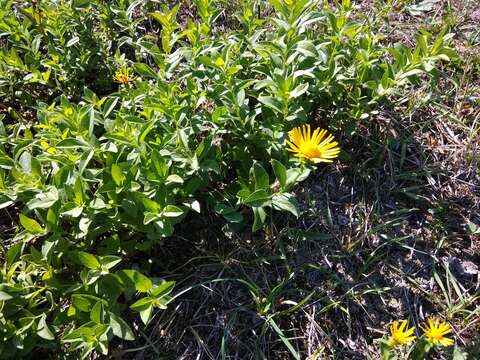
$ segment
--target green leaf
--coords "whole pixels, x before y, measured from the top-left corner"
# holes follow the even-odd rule
[[[349,11],[350,9],[351,11],[351,0],[342,0],[342,10],[345,12]]]
[[[83,206],[74,206],[76,205],[72,203],[65,205],[65,211],[64,211],[60,214],[63,216],[69,216],[75,218],[79,217],[82,214],[83,210]]]
[[[183,184],[184,182],[184,181],[179,175],[173,174],[168,176],[165,183],[166,185],[177,184]]]
[[[317,58],[322,53],[318,51],[313,42],[309,40],[302,40],[296,44],[295,50],[307,57]],[[306,76],[311,78],[315,77],[312,70],[298,70],[298,71],[294,73],[293,77],[295,78],[299,76]],[[324,62],[327,60],[322,58],[322,62]]]
[[[122,261],[122,260],[120,257],[112,255],[106,255],[104,256],[100,256],[100,258],[99,258],[102,268],[110,269],[112,268]]]
[[[83,149],[88,149],[90,148],[89,144],[82,140],[81,140],[74,138],[68,138],[66,139],[61,141],[55,145],[56,148],[63,149],[78,149],[76,148]]]
[[[98,269],[102,268],[100,263],[94,255],[84,252],[78,252],[78,257],[81,263],[86,267],[90,269]]]
[[[44,230],[40,224],[35,220],[28,217],[20,213],[19,217],[20,223],[26,230],[32,234],[43,234]]]
[[[411,354],[411,359],[414,360],[425,360],[425,358],[426,354],[430,351],[431,347],[429,343],[426,339],[422,337],[415,342],[412,353]],[[393,355],[394,354],[390,354],[391,357],[387,357],[386,359],[388,360],[392,359]],[[382,360],[384,360],[383,357]]]
[[[163,209],[162,214],[165,217],[169,217],[173,218],[182,216],[184,214],[184,210],[176,206],[172,205],[168,205]]]
[[[189,143],[188,138],[184,129],[178,129],[177,132],[177,137],[180,142],[185,149],[188,150],[189,150]]]
[[[150,15],[160,22],[163,27],[168,27],[170,23],[169,19],[168,14],[160,12],[152,12],[154,13],[150,13]]]
[[[283,342],[290,352],[292,356],[295,360],[300,360],[300,356],[283,332],[274,321],[273,318],[269,318],[268,323],[277,334],[282,342]]]
[[[250,206],[255,207],[257,207],[265,205],[269,201],[271,197],[267,192],[267,191],[263,189],[259,189],[250,194],[247,198],[243,200],[243,203]]]
[[[103,114],[106,119],[108,116],[114,109],[120,99],[119,97],[114,97],[112,98],[108,98],[105,102],[103,106]]]
[[[217,204],[214,208],[216,212],[224,217],[226,221],[230,222],[231,223],[242,223],[244,220],[243,215],[235,210],[235,209],[229,206],[222,204]]]
[[[395,356],[394,351],[392,351],[392,348],[389,342],[384,338],[383,337],[380,341],[380,349],[381,359],[384,360],[393,360],[393,359]]]
[[[50,187],[50,189],[46,192],[41,193],[37,194],[34,198],[27,203],[27,207],[31,210],[40,208],[43,209],[49,208],[55,204],[58,201],[59,197],[58,190],[54,187]]]
[[[275,209],[287,211],[291,213],[298,218],[299,216],[298,208],[298,204],[294,196],[288,193],[280,193],[282,194],[277,194],[273,196],[272,201],[272,205]]]
[[[11,246],[8,250],[6,255],[7,265],[8,266],[12,265],[15,261],[17,261],[21,254],[22,254],[25,242],[18,242]]]
[[[0,301],[5,301],[13,299],[13,296],[3,291],[0,291]]]
[[[97,301],[91,310],[90,315],[90,319],[94,322],[98,324],[102,324],[103,322],[103,306],[102,302],[99,301],[98,303]]]
[[[139,312],[143,311],[149,308],[153,307],[153,303],[157,300],[155,298],[149,297],[145,297],[138,300],[130,306],[131,309]]]
[[[273,170],[276,178],[279,182],[282,189],[286,188],[287,180],[287,170],[285,166],[281,163],[278,161],[274,159],[271,160]]]
[[[47,219],[46,217],[47,227],[48,231],[53,231],[57,228],[58,220],[58,214],[56,209],[54,208],[49,208],[47,212]]]
[[[261,103],[274,110],[280,113],[284,112],[282,110],[282,108],[283,106],[281,101],[276,98],[269,96],[260,96],[258,99]]]
[[[94,155],[96,150],[92,149],[90,151],[83,154],[80,159],[78,169],[79,167],[78,173],[79,178],[82,175],[86,168],[88,164]]]
[[[80,38],[77,36],[72,37],[68,42],[67,42],[65,46],[66,46],[66,48],[70,47],[76,44],[80,41]]]
[[[163,297],[166,295],[170,294],[174,287],[175,283],[174,281],[167,281],[157,286],[150,291],[150,295],[157,298],[158,299]]]
[[[424,70],[422,69],[420,69],[416,68],[418,69],[413,69],[404,73],[401,74],[398,79],[401,80],[409,77],[418,75],[424,73]]]
[[[252,231],[254,232],[258,230],[262,229],[265,223],[266,215],[265,210],[261,207],[254,207],[252,208],[254,215],[254,222],[252,226]]]
[[[244,89],[240,89],[237,94],[236,99],[238,108],[239,107],[240,107],[244,104],[245,100],[245,91]]]
[[[85,294],[78,294],[76,293],[71,296],[72,302],[73,305],[79,310],[83,312],[90,312],[95,303],[100,302],[102,302],[104,306],[108,306],[109,304],[107,300],[98,297],[93,295]]]
[[[144,212],[144,217],[143,224],[146,225],[150,224],[151,223],[160,219],[161,215],[157,213],[153,213],[146,211],[148,212]]]
[[[221,69],[221,67],[213,61],[210,57],[204,56],[198,56],[196,59],[197,61],[206,66],[211,67],[217,69]]]
[[[147,325],[151,318],[151,317],[153,310],[153,305],[150,306],[140,311],[140,316],[144,324]]]
[[[308,169],[292,168],[287,170],[287,174],[286,189],[288,189],[292,187],[302,181],[306,179],[309,175],[311,171]]]
[[[157,79],[158,75],[157,74],[151,67],[146,64],[142,63],[136,63],[135,65],[134,63],[134,68],[137,73],[144,77],[149,78]]]
[[[46,322],[46,314],[43,314],[40,319],[37,326],[37,335],[42,338],[48,340],[53,340],[56,338],[55,337],[49,328]]]
[[[261,164],[257,162],[253,166],[253,175],[255,183],[255,190],[263,189],[267,191],[269,190],[270,181],[269,180],[269,176],[265,169],[261,166]]]
[[[72,5],[76,8],[84,8],[89,6],[91,2],[91,0],[74,0]]]
[[[123,173],[122,170],[122,168],[116,164],[112,164],[111,170],[111,174],[113,179],[117,186],[121,186],[125,180],[126,178]]]
[[[94,326],[92,322],[89,322],[81,327],[76,329],[65,335],[62,339],[63,342],[70,342],[83,341],[84,338],[92,338],[95,336],[94,331],[90,326]]]
[[[147,211],[156,214],[160,213],[161,209],[161,205],[155,201],[153,200],[152,200],[142,193],[137,192],[133,194],[136,199],[136,201],[140,202]]]
[[[77,236],[82,237],[86,236],[88,233],[89,226],[91,225],[92,221],[90,218],[83,217],[79,219],[78,225],[78,229],[80,230],[77,234]]]
[[[75,197],[75,203],[80,206],[84,204],[85,198],[85,191],[83,182],[81,178],[77,177],[75,181],[73,189]]]
[[[6,188],[5,173],[0,167],[0,190],[5,190]],[[0,123],[1,125],[1,121]]]
[[[111,312],[108,312],[110,320],[109,325],[110,323],[110,328],[111,328],[114,335],[124,340],[126,340],[131,341],[135,339],[133,332],[130,327],[122,318]]]
[[[139,272],[135,270],[122,270],[121,273],[122,273],[128,277],[133,283],[137,291],[142,292],[148,292],[153,286],[153,284],[151,280],[147,277]]]
[[[149,133],[154,127],[156,123],[156,121],[152,121],[143,125],[141,131],[140,130],[140,135],[138,139],[138,143],[141,144],[145,141],[145,139]],[[152,158],[153,160],[153,157]]]
[[[309,86],[309,84],[307,83],[305,83],[298,86],[293,90],[291,91],[289,96],[290,96],[291,99],[296,98],[302,95],[308,90]]]

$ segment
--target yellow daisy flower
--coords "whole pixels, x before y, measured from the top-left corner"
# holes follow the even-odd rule
[[[286,141],[289,146],[288,151],[295,153],[294,156],[310,160],[316,163],[323,162],[330,163],[334,161],[332,159],[337,157],[340,152],[340,148],[337,146],[338,144],[332,135],[327,135],[327,131],[319,128],[315,129],[312,135],[310,125],[303,125],[305,126],[293,128],[289,133],[289,137],[290,141]]]
[[[395,346],[406,345],[415,340],[416,337],[413,334],[416,327],[412,327],[409,329],[405,330],[407,324],[407,320],[403,320],[399,326],[399,321],[394,321],[390,327],[390,333],[389,342],[391,346]]]
[[[130,75],[131,69],[124,67],[121,68],[115,72],[115,75],[113,76],[113,80],[118,83],[125,85],[127,85],[130,81],[131,80]]]
[[[452,331],[452,328],[446,322],[442,322],[438,319],[429,318],[427,321],[426,326],[422,327],[425,336],[428,342],[432,345],[440,345],[445,347],[450,346],[454,344],[454,340],[444,336]]]

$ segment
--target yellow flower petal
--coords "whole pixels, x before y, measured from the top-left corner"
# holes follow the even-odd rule
[[[394,321],[390,327],[390,333],[389,342],[391,346],[399,346],[406,345],[415,340],[416,336],[412,335],[415,329],[414,327],[406,330],[405,329],[408,323],[407,320],[403,320],[399,325],[399,321]]]
[[[287,150],[295,153],[294,156],[311,160],[316,163],[323,162],[333,162],[330,159],[336,158],[340,152],[340,149],[337,142],[333,141],[334,137],[331,135],[326,136],[327,132],[326,130],[317,128],[312,132],[310,125],[306,125],[292,129],[289,133],[289,141],[286,142],[288,146]]]
[[[454,344],[454,340],[449,338],[445,337],[445,335],[452,332],[452,329],[448,323],[442,322],[438,319],[434,320],[428,317],[425,327],[422,327],[423,331],[424,331],[424,335],[429,343],[433,345],[450,346]]]
[[[452,339],[448,338],[444,338],[440,340],[439,339],[439,343],[443,346],[446,347],[450,346],[454,344],[454,341]]]

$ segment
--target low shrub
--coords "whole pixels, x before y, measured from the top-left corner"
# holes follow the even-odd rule
[[[10,109],[8,115],[0,115],[0,207],[19,213],[16,235],[2,246],[3,265],[0,271],[0,329],[5,339],[0,345],[0,358],[25,357],[35,348],[58,348],[62,343],[86,356],[93,350],[106,355],[109,341],[115,336],[130,341],[135,335],[125,319],[129,309],[138,312],[144,324],[148,324],[157,309],[164,309],[172,299],[173,282],[147,276],[141,268],[135,268],[136,256],[148,257],[156,243],[173,234],[175,225],[184,220],[189,212],[214,213],[233,231],[251,224],[253,232],[262,229],[273,210],[299,215],[292,188],[316,169],[309,156],[294,157],[288,150],[297,149],[293,132],[288,146],[288,132],[307,123],[349,135],[359,121],[367,121],[377,102],[389,100],[399,88],[436,74],[435,62],[448,59],[453,52],[443,44],[450,37],[444,30],[434,41],[431,34],[421,33],[414,51],[403,45],[388,46],[363,16],[352,16],[352,5],[346,0],[335,8],[317,1],[269,0],[269,6],[252,1],[242,1],[235,18],[212,0],[195,0],[197,18],[177,20],[180,5],[166,6],[138,16],[140,1],[42,1],[27,7],[10,1],[0,0],[1,9],[0,92],[4,98],[36,110],[32,121]],[[218,25],[221,14],[229,18],[233,26]],[[258,14],[269,12],[271,16],[262,20]],[[326,160],[337,156],[335,149]]]

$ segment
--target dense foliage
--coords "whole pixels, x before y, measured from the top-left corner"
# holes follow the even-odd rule
[[[359,121],[366,121],[377,104],[394,96],[398,88],[416,81],[424,74],[436,75],[435,61],[448,59],[453,53],[443,44],[449,37],[445,30],[434,39],[427,33],[419,34],[414,51],[401,44],[390,47],[382,44],[382,35],[372,32],[367,18],[350,18],[352,6],[348,0],[335,8],[317,1],[268,0],[268,7],[264,2],[240,1],[236,16],[213,0],[195,0],[196,18],[180,17],[181,5],[169,6],[127,0],[105,1],[98,0],[38,1],[31,5],[9,0],[0,0],[0,95],[5,111],[0,117],[0,208],[18,209],[18,228],[14,237],[1,244],[3,264],[0,271],[0,331],[4,339],[0,344],[0,358],[17,358],[28,355],[34,348],[57,348],[61,343],[82,351],[84,357],[93,350],[107,354],[109,341],[116,336],[129,341],[135,336],[127,322],[129,309],[139,313],[144,325],[150,321],[156,309],[166,308],[174,283],[146,276],[148,270],[135,267],[136,256],[148,257],[154,244],[173,234],[175,226],[190,214],[212,212],[233,231],[251,224],[253,232],[262,229],[268,216],[278,210],[298,215],[296,200],[290,191],[315,168],[312,164],[294,159],[286,150],[286,134],[294,127],[308,123],[349,135]],[[272,14],[266,19],[258,17],[259,12]]]

